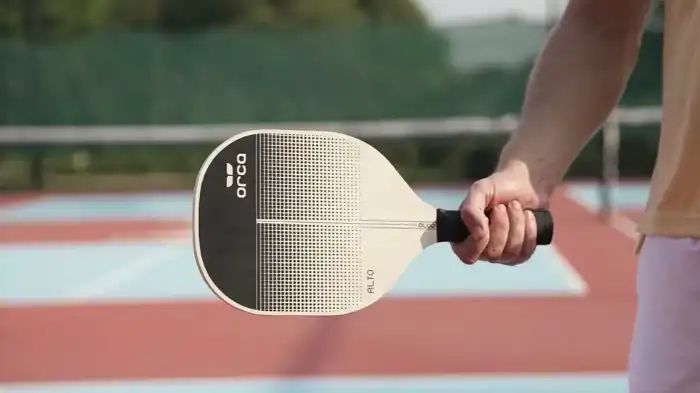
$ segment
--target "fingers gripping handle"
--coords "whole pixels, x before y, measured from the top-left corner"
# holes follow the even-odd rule
[[[462,219],[459,211],[437,209],[436,228],[438,242],[444,242],[459,243],[465,240],[469,235],[469,231]],[[551,214],[548,210],[533,210],[537,227],[537,245],[547,245],[551,243],[553,236],[553,218]]]

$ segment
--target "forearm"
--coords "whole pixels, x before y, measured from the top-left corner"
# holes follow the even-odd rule
[[[523,165],[529,173],[535,186],[550,190],[559,182],[577,155],[609,115],[620,99],[636,60],[642,27],[617,25],[612,22],[597,24],[585,15],[565,15],[560,24],[553,30],[540,55],[531,74],[518,128],[502,153],[498,168],[514,165]]]

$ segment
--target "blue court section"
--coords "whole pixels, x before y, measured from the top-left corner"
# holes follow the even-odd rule
[[[4,303],[51,303],[77,300],[94,302],[121,300],[146,301],[192,299],[214,299],[198,273],[190,239],[179,241],[48,244],[31,245],[23,244],[0,244],[0,301]],[[530,263],[515,267],[496,266],[485,263],[467,267],[459,262],[446,244],[438,244],[431,247],[413,261],[393,289],[390,296],[483,296],[545,294],[576,294],[581,288],[554,247],[540,248]],[[78,197],[75,202],[64,196],[50,197],[28,205],[4,210],[3,218],[25,222],[77,218],[91,220],[127,216],[131,219],[162,217],[189,217],[191,208],[191,196],[185,193],[166,196],[112,196]],[[458,192],[441,192],[428,190],[419,193],[429,202],[439,207],[456,208],[464,195]]]
[[[612,189],[612,195],[615,206],[621,209],[640,210],[644,208],[649,194],[649,188],[648,184],[622,184]],[[581,204],[590,210],[597,211],[601,205],[601,187],[592,183],[590,184],[576,184],[567,186],[568,195]]]
[[[55,245],[1,245],[0,251],[0,303],[52,303],[76,300],[84,301],[214,299],[198,273],[190,242],[175,243],[129,243]],[[390,296],[496,296],[508,294],[574,294],[577,289],[571,285],[567,272],[559,261],[554,248],[540,249],[531,263],[512,268],[482,264],[466,267],[453,256],[448,246],[438,245],[422,254],[412,263],[393,289]]]
[[[464,376],[384,378],[335,378],[329,379],[271,380],[185,380],[133,383],[121,383],[48,385],[2,386],[2,393],[198,393],[202,392],[213,393],[387,393],[553,393],[627,393],[627,383],[623,375],[579,375],[525,376]]]
[[[0,209],[0,222],[8,223],[19,222],[25,223],[34,222],[48,222],[57,221],[61,222],[84,221],[158,220],[190,220],[192,213],[192,196],[188,193],[156,193],[152,194],[124,195],[90,195],[80,196],[62,195],[48,196],[23,204]]]

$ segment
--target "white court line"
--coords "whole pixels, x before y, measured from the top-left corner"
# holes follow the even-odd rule
[[[0,384],[0,393],[3,387],[11,391],[29,389],[33,391],[64,392],[74,389],[83,392],[98,385],[101,392],[109,385],[115,389],[110,391],[127,391],[131,390],[161,392],[175,387],[180,391],[194,392],[200,390],[205,386],[213,387],[214,391],[231,391],[235,392],[248,391],[260,392],[277,391],[271,384],[289,383],[292,391],[298,391],[301,386],[292,384],[329,384],[338,385],[350,383],[356,388],[360,383],[372,386],[377,383],[383,383],[381,391],[404,391],[406,382],[416,384],[411,391],[430,391],[431,386],[442,392],[451,391],[487,392],[489,388],[488,384],[501,385],[506,382],[512,390],[514,384],[526,384],[521,391],[518,387],[512,391],[523,392],[533,392],[543,382],[573,384],[577,385],[590,383],[597,388],[601,382],[619,384],[621,389],[605,390],[607,392],[627,392],[627,373],[623,371],[600,372],[528,373],[521,372],[507,373],[474,373],[421,375],[377,376],[367,375],[347,377],[327,376],[312,376],[259,378],[253,377],[231,378],[227,379],[174,377],[160,380],[83,381],[53,382],[13,382]],[[307,386],[305,390],[316,392],[321,391],[319,387]],[[580,388],[571,390],[561,385],[564,391],[583,392]],[[346,391],[359,389],[341,389]],[[442,385],[445,383],[457,385]],[[251,388],[251,384],[258,385]],[[548,392],[555,391],[550,388]]]
[[[163,248],[134,259],[93,279],[71,291],[66,297],[73,303],[79,303],[91,300],[99,297],[107,293],[140,276],[150,270],[173,258],[182,251],[175,246],[189,241],[189,237],[182,236],[182,230],[179,236],[174,235],[170,242],[163,244]]]
[[[552,246],[552,250],[555,254],[557,263],[564,271],[565,280],[569,286],[571,288],[580,296],[586,296],[589,292],[589,286],[582,276],[567,259],[559,251],[556,246]]]
[[[626,236],[634,240],[638,240],[637,224],[635,221],[623,215],[616,212],[611,218],[611,222],[606,223],[610,226]],[[583,208],[593,215],[597,216],[599,215],[599,211],[580,201],[572,194],[570,189],[565,192],[564,196]]]
[[[637,223],[633,220],[623,215],[624,214],[614,213],[611,219],[610,225],[617,230],[623,234],[634,240],[638,239]]]
[[[558,257],[558,261],[560,265],[566,272],[566,280],[569,285],[581,295],[585,295],[589,293],[590,287],[573,265],[554,247],[553,250]],[[636,224],[631,220],[621,215],[617,214],[613,221],[613,228],[632,238],[636,238]],[[582,207],[590,213],[597,216],[598,212],[588,205],[577,200],[574,196],[570,194],[570,190],[564,194],[564,197]],[[620,219],[616,219],[618,215]]]

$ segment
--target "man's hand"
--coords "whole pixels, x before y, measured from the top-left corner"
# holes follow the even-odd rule
[[[520,263],[530,258],[536,247],[536,225],[533,214],[526,209],[545,208],[553,186],[561,180],[574,159],[617,104],[635,64],[647,14],[650,8],[650,0],[570,0],[562,19],[552,30],[536,62],[529,81],[518,126],[501,155],[498,167],[494,174],[473,184],[461,207],[462,218],[471,234],[463,244],[453,245],[454,251],[461,260],[469,264],[482,260],[512,265]]]
[[[536,249],[537,229],[534,215],[529,209],[543,208],[547,206],[549,197],[549,190],[537,190],[531,181],[526,167],[520,163],[516,163],[500,170],[488,177],[473,183],[467,196],[460,207],[461,216],[471,235],[462,243],[452,245],[455,253],[464,263],[472,264],[479,260],[510,265],[516,265],[529,259]]]

